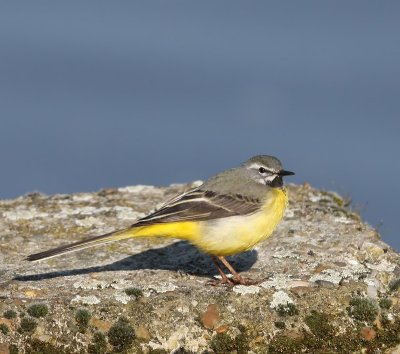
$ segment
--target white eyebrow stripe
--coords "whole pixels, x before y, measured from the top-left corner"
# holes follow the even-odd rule
[[[256,169],[260,167],[264,167],[260,164],[254,163],[248,166],[246,167],[250,169],[256,168],[254,169]]]
[[[257,169],[261,167],[265,168],[268,172],[277,173],[278,171],[273,170],[270,168],[266,168],[264,165],[256,163],[254,163],[246,167],[249,169]]]

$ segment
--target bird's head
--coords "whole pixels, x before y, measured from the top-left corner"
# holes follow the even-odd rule
[[[246,168],[251,178],[258,183],[272,187],[283,187],[283,181],[282,177],[285,176],[294,175],[293,172],[284,170],[280,161],[276,157],[267,155],[259,155],[251,158],[244,163],[244,168]]]

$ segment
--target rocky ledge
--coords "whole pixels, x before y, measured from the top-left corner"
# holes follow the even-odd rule
[[[0,200],[0,353],[287,353],[400,353],[400,278],[399,255],[379,238],[378,233],[347,208],[345,200],[336,194],[317,190],[307,185],[288,187],[290,202],[284,219],[272,237],[251,251],[231,258],[232,264],[246,276],[264,280],[257,286],[214,287],[205,285],[216,273],[210,258],[184,242],[161,239],[130,240],[105,245],[37,263],[31,263],[24,260],[27,255],[66,243],[128,226],[137,218],[149,212],[167,198],[190,187],[190,185],[173,185],[168,187],[136,186],[90,193],[50,196],[31,194],[12,200]]]

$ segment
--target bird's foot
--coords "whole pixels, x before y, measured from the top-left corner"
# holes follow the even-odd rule
[[[231,280],[227,278],[228,279],[211,279],[206,282],[206,285],[211,286],[225,286],[232,287],[235,285]]]
[[[233,278],[231,279],[236,283],[233,285],[243,285],[247,286],[252,285],[257,285],[263,282],[264,280],[265,279],[260,280],[258,279],[254,279],[250,278],[240,277],[239,279]]]
[[[243,286],[256,285],[261,283],[265,280],[264,279],[260,280],[253,279],[240,276],[238,277],[233,277],[227,278],[229,277],[218,279],[212,279],[208,281],[207,281],[206,285],[217,286],[225,286],[232,287],[236,285],[245,285]]]

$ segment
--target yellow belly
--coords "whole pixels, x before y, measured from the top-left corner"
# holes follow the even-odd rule
[[[267,197],[261,211],[247,216],[235,216],[219,219],[200,222],[199,237],[190,241],[204,252],[214,255],[225,256],[236,254],[253,248],[256,244],[270,236],[282,218],[287,204],[287,196],[285,191],[281,189],[274,189]]]

